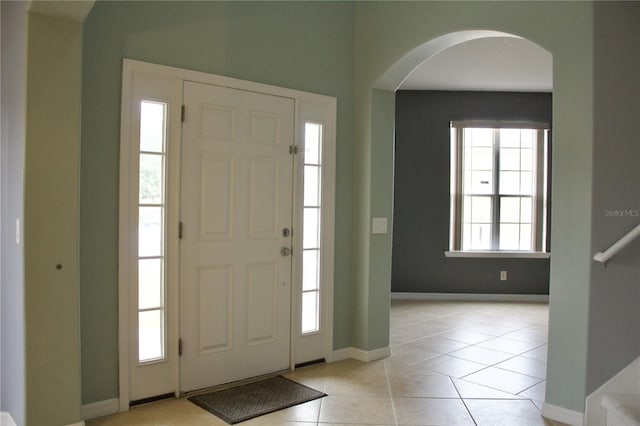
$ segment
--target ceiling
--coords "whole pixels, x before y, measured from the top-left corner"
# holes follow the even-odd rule
[[[499,91],[552,92],[552,56],[549,52],[532,42],[525,39],[510,37],[491,37],[464,42],[442,51],[426,60],[407,76],[398,90],[454,90]]]

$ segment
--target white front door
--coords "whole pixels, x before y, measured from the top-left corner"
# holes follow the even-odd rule
[[[184,82],[185,121],[183,125],[181,195],[180,335],[182,340],[181,388],[184,392],[286,369],[290,366],[291,287],[292,258],[290,254],[292,217],[293,159],[289,149],[294,143],[294,100],[287,98],[199,83]]]

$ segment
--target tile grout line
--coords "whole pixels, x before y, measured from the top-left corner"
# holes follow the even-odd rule
[[[477,423],[473,415],[469,409],[466,403],[466,402],[462,396],[455,383],[452,379],[451,376],[448,376],[455,390],[458,395],[460,400],[464,406],[473,422],[477,426]]]
[[[394,400],[391,389],[389,374],[387,367],[387,365],[385,361],[383,361],[383,364],[385,373],[385,377],[391,405],[394,422],[394,426],[398,426],[398,421],[395,406]]]

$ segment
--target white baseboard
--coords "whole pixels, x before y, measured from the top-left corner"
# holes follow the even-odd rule
[[[548,419],[568,424],[572,426],[583,426],[584,422],[584,414],[582,413],[546,403],[544,403],[542,410],[542,416]]]
[[[425,300],[448,301],[465,301],[478,302],[482,301],[491,302],[519,302],[542,303],[549,303],[549,295],[523,294],[488,294],[448,293],[422,293],[400,292],[391,292],[391,299],[396,300]]]
[[[81,406],[81,417],[85,420],[112,414],[119,412],[119,399],[115,398],[113,399],[105,400],[92,403]]]
[[[389,346],[376,349],[375,350],[367,351],[361,349],[350,347],[337,350],[333,352],[330,362],[334,362],[344,360],[350,358],[365,362],[370,362],[385,358],[391,355],[391,351]]]
[[[17,426],[15,422],[10,413],[6,412],[0,412],[0,425],[3,426]]]

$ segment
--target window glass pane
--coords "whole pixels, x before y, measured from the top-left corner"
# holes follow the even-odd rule
[[[321,165],[322,136],[322,125],[313,123],[306,122],[305,127],[304,152],[305,150],[304,161],[305,164],[310,164]]]
[[[304,292],[302,295],[302,333],[314,332],[319,330],[319,325],[318,292],[314,291],[310,292]]]
[[[501,148],[500,151],[500,170],[520,170],[520,149],[514,148]]]
[[[464,135],[465,143],[467,143],[474,147],[478,147],[482,146],[489,147],[493,146],[493,130],[489,128],[465,128],[464,131]]]
[[[532,223],[532,199],[527,197],[522,197],[521,200],[520,218],[520,222],[525,223]]]
[[[532,195],[533,193],[533,173],[531,172],[522,172],[520,178],[521,179],[520,184],[520,193],[524,195]]]
[[[472,222],[477,223],[491,223],[492,218],[491,205],[491,197],[472,197],[471,210],[472,208],[471,217]]]
[[[521,132],[521,144],[522,148],[532,148],[534,145],[534,139],[537,132],[537,130],[533,129],[522,129]]]
[[[472,169],[477,170],[493,170],[493,152],[492,148],[480,147],[482,148],[471,148],[471,165]]]
[[[512,171],[501,171],[499,177],[500,181],[499,186],[499,190],[500,194],[511,195],[520,195],[520,173]]]
[[[320,225],[319,210],[318,208],[309,208],[305,207],[303,215],[303,249],[315,248],[319,248],[319,229]]]
[[[162,256],[162,238],[163,232],[162,225],[163,207],[139,207],[139,228],[138,253],[140,257],[153,256]]]
[[[471,171],[471,178],[470,187],[466,187],[465,190],[466,193],[475,194],[493,194],[493,177],[491,171]]]
[[[321,192],[320,183],[320,167],[316,166],[310,166],[304,165],[304,206],[320,206],[320,196]]]
[[[532,243],[532,226],[529,224],[520,224],[520,245],[519,250],[533,250]]]
[[[473,198],[469,196],[465,196],[463,202],[463,222],[471,222],[471,210],[472,212],[471,203],[471,198]]]
[[[471,249],[476,250],[491,250],[491,225],[487,224],[471,224]]]
[[[145,154],[140,154],[139,201],[142,204],[162,204],[163,186],[163,155]]]
[[[140,151],[157,152],[164,152],[165,114],[166,105],[162,103],[147,101],[140,102]]]
[[[469,223],[464,223],[462,227],[462,249],[465,250],[470,250],[473,248],[471,242],[471,224]]]
[[[507,147],[520,148],[520,129],[500,129],[500,147]]]
[[[160,308],[163,306],[162,265],[162,259],[140,259],[138,263],[138,309]]]
[[[500,197],[500,221],[503,223],[508,222],[515,223],[519,222],[520,216],[520,197]]]
[[[533,169],[533,150],[528,148],[526,149],[522,149],[521,152],[521,170],[530,171],[534,170]]]
[[[139,361],[142,362],[164,358],[164,325],[163,312],[160,310],[153,310],[140,312],[138,316],[139,320],[138,328],[139,334]]]
[[[303,291],[314,290],[319,289],[319,258],[320,250],[303,250]]]
[[[500,224],[500,233],[499,250],[519,250],[519,224]]]

